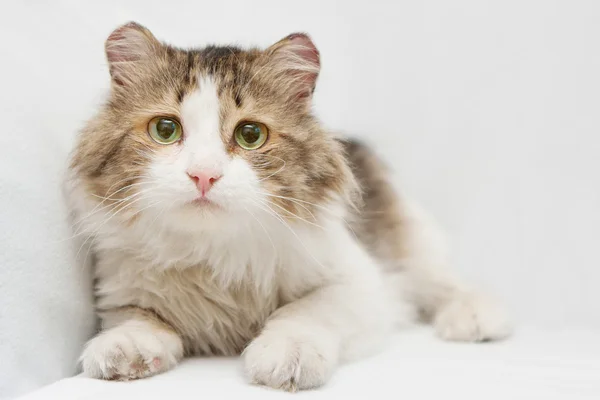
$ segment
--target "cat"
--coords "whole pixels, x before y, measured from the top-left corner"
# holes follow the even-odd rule
[[[480,341],[503,339],[512,332],[505,312],[497,303],[467,287],[447,271],[444,247],[434,223],[419,207],[394,193],[384,164],[367,146],[352,140],[339,138],[324,129],[310,109],[320,66],[320,54],[307,34],[291,34],[265,50],[210,46],[187,51],[159,42],[147,28],[132,22],[117,28],[107,39],[105,48],[112,82],[108,101],[81,131],[69,166],[69,204],[76,217],[76,235],[87,235],[95,261],[96,305],[103,326],[99,334],[88,342],[80,358],[85,375],[96,378],[122,380],[143,378],[172,369],[186,355],[242,355],[249,382],[289,391],[316,388],[326,383],[338,364],[366,356],[380,350],[396,327],[417,319],[432,323],[438,335],[447,340]]]

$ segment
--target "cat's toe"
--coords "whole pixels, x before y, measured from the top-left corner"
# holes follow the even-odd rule
[[[446,340],[457,341],[469,341],[474,342],[498,340],[508,337],[512,332],[512,325],[506,311],[494,301],[483,296],[470,294],[462,294],[457,296],[451,301],[439,310],[433,322],[437,335]]]
[[[246,371],[249,378],[253,383],[291,392],[316,388],[323,385],[331,374],[333,366],[327,350],[321,344],[288,336],[279,336],[272,334],[262,334],[249,345],[244,352],[244,358]]]
[[[115,328],[104,332],[90,341],[86,346],[80,359],[85,375],[93,378],[115,380],[129,380],[147,377],[166,370],[176,363],[175,357],[168,352],[160,339],[151,332],[139,331],[130,331],[120,328]]]

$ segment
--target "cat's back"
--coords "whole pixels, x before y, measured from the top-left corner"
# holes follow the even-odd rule
[[[398,261],[406,255],[405,240],[405,227],[408,217],[407,208],[395,190],[390,180],[390,172],[384,163],[371,148],[357,140],[351,139],[339,140],[345,150],[347,159],[361,191],[361,199],[354,208],[349,208],[350,217],[348,221],[351,229],[359,240],[380,263],[384,269],[394,269],[398,268]]]

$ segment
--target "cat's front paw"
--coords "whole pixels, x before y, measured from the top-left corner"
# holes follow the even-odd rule
[[[508,337],[512,332],[512,325],[506,311],[498,304],[494,301],[486,297],[472,294],[460,294],[443,306],[438,312],[433,323],[437,335],[446,340],[479,342],[484,341],[498,340]]]
[[[116,380],[127,380],[143,378],[165,371],[175,366],[183,351],[181,342],[173,333],[124,325],[110,329],[101,333],[90,341],[86,346],[80,359],[85,375],[94,378]]]
[[[316,388],[323,385],[330,376],[334,366],[334,344],[314,337],[309,338],[284,332],[271,331],[262,333],[246,348],[243,354],[246,372],[252,383],[292,392],[299,390]]]

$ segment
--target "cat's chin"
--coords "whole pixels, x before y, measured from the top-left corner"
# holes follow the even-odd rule
[[[199,217],[203,218],[221,215],[227,209],[224,205],[217,201],[204,197],[198,197],[186,203],[181,209],[183,213],[188,215],[191,217]]]
[[[168,221],[179,229],[192,232],[197,230],[199,226],[206,227],[215,224],[222,220],[227,213],[225,208],[213,201],[201,200],[193,200],[183,204],[178,207],[173,209],[170,211]]]
[[[205,197],[200,197],[195,199],[189,204],[193,207],[194,207],[207,211],[213,210],[222,209],[222,207],[213,201],[210,200]]]
[[[223,206],[216,202],[205,198],[198,198],[191,201],[184,206],[181,211],[186,215],[191,218],[200,218],[204,220],[207,218],[212,218],[217,217],[222,214],[225,209]]]

